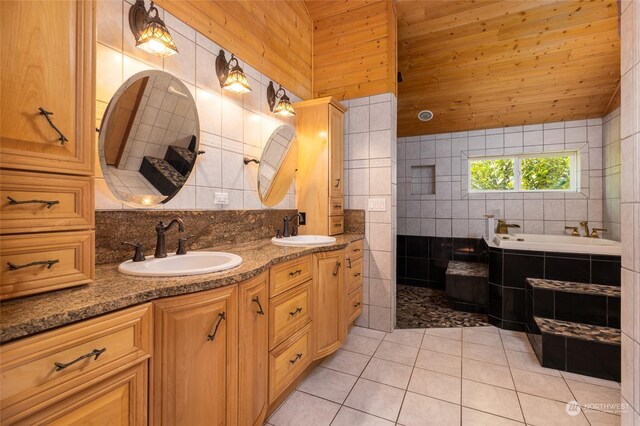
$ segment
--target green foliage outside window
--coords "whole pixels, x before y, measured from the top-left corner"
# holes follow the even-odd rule
[[[521,164],[521,190],[568,190],[571,188],[570,179],[570,157],[540,157],[538,158],[523,158]]]
[[[510,158],[505,159],[479,160],[471,160],[471,174],[470,185],[472,190],[490,191],[491,190],[514,190],[514,160]]]
[[[571,156],[544,156],[537,157],[486,159],[470,159],[470,189],[477,191],[508,191],[516,189],[523,191],[548,190],[571,190]],[[515,161],[520,161],[519,176],[516,176]]]

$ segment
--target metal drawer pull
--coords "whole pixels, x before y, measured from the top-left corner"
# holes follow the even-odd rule
[[[347,268],[351,269],[352,267],[351,259],[352,258],[348,257],[346,259],[348,263]]]
[[[297,270],[290,272],[289,271],[289,275],[290,277],[301,274],[302,270],[301,269],[297,269]]]
[[[59,263],[59,259],[55,259],[53,260],[37,261],[22,265],[17,265],[11,262],[7,262],[8,268],[10,271],[17,270],[33,266],[40,265],[47,265],[47,269],[51,269],[53,265]]]
[[[340,204],[336,204],[338,205],[334,205],[334,208],[338,208],[338,209],[342,207]]]
[[[334,223],[333,226],[336,227],[341,227],[341,223],[337,222],[339,223]]]
[[[45,110],[43,107],[39,107],[40,115],[43,115],[46,119],[49,124],[56,132],[59,136],[58,139],[61,143],[61,145],[64,145],[68,140],[68,139],[56,126],[49,117],[49,116],[54,114],[53,113]]]
[[[258,296],[257,296],[251,301],[257,303],[259,309],[256,314],[263,315],[265,314],[262,307]]]
[[[289,361],[291,364],[295,364],[300,358],[301,360],[301,358],[303,354],[301,353],[297,353],[295,358],[294,359]]]
[[[339,178],[335,180],[338,182],[336,183],[335,187],[338,188],[340,184],[340,180]]]
[[[95,349],[91,352],[87,354],[83,355],[72,361],[68,363],[55,362],[55,371],[60,371],[84,359],[94,357],[94,360],[97,360],[100,355],[106,351],[106,347],[101,349]]]
[[[336,262],[336,269],[333,274],[333,276],[337,276],[338,273],[341,266],[341,262],[337,261],[339,262]]]
[[[358,248],[356,248],[353,250],[355,253],[360,252],[360,249]]]
[[[299,313],[301,313],[303,309],[302,307],[298,307],[295,311],[289,313],[290,316],[294,316],[298,314]]]
[[[60,203],[60,201],[56,200],[50,200],[52,201],[44,200],[30,200],[20,201],[8,196],[9,204],[9,205],[28,204],[47,204],[47,209],[49,209],[55,205]]]
[[[353,306],[357,308],[358,307],[362,304],[359,302],[357,302],[357,303],[353,305]]]
[[[362,274],[358,272],[354,274],[354,277],[357,277],[361,275]]]
[[[208,335],[207,338],[208,341],[213,341],[215,338],[222,320],[226,320],[225,312],[222,312],[218,314],[218,320],[211,334]]]

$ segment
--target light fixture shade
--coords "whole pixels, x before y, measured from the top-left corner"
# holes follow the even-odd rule
[[[223,84],[223,88],[230,91],[241,94],[251,92],[252,90],[249,85],[248,81],[241,68],[237,65],[232,68]]]
[[[157,15],[154,17],[150,17],[136,44],[137,47],[152,54],[162,57],[166,57],[178,53],[177,47],[170,33],[162,20]]]
[[[287,95],[283,95],[275,107],[272,113],[284,116],[295,116],[296,114],[294,109]]]

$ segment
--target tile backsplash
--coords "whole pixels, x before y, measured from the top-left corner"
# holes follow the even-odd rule
[[[239,59],[253,91],[244,95],[221,91],[215,71],[215,62],[221,48],[214,42],[159,7],[159,16],[165,21],[179,49],[179,54],[164,58],[151,55],[135,47],[135,41],[128,24],[128,13],[132,2],[120,0],[99,0],[97,4],[97,36],[96,85],[98,126],[109,101],[121,84],[134,74],[148,69],[163,70],[182,80],[196,101],[200,131],[199,149],[206,152],[197,159],[195,167],[181,191],[168,203],[155,207],[170,210],[214,210],[261,209],[266,207],[261,204],[257,190],[257,165],[253,163],[244,166],[243,157],[259,158],[266,142],[275,128],[282,124],[295,124],[293,119],[283,119],[271,113],[266,100],[266,90],[270,79]],[[134,209],[113,196],[103,177],[98,160],[96,160],[96,210]],[[284,209],[295,207],[293,183],[285,198],[276,208]],[[214,204],[215,192],[229,193],[229,205]],[[294,94],[289,93],[293,103],[301,99]]]

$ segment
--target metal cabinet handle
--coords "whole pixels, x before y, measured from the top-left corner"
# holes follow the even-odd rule
[[[336,179],[337,182],[335,186],[335,188],[338,188],[340,184],[341,179],[339,178]]]
[[[333,276],[337,276],[338,273],[341,266],[341,262],[337,261],[339,262],[336,262],[336,268],[333,274]]]
[[[56,200],[36,200],[38,199],[20,201],[8,196],[9,204],[9,205],[30,204],[47,204],[47,209],[49,209],[55,205],[60,203],[60,201]]]
[[[37,261],[26,264],[21,265],[17,265],[11,262],[7,262],[8,268],[9,271],[17,270],[33,266],[40,265],[47,265],[47,269],[51,269],[53,265],[59,263],[59,259],[55,259],[51,260]]]
[[[341,223],[334,223],[333,226],[336,227],[341,227]]]
[[[100,355],[106,351],[106,347],[101,349],[95,349],[91,352],[87,354],[83,355],[72,361],[68,363],[64,363],[56,362],[54,363],[55,367],[55,371],[60,371],[84,359],[94,357],[94,360],[97,360]]]
[[[258,296],[257,296],[251,301],[257,303],[258,307],[258,309],[257,314],[262,315],[264,315],[265,314],[262,307]]]
[[[351,269],[352,267],[351,259],[352,258],[348,257],[346,259],[348,263],[347,266],[348,269]]]
[[[290,271],[288,275],[291,277],[293,277],[293,276],[301,274],[302,270],[301,269],[297,269],[297,270],[291,272]]]
[[[289,361],[291,364],[295,364],[300,358],[301,360],[301,358],[303,354],[301,353],[297,353],[295,358],[294,359]]]
[[[357,302],[357,303],[353,305],[353,306],[357,308],[358,307],[362,304],[359,302]]]
[[[289,313],[290,316],[294,316],[297,315],[297,314],[302,312],[303,308],[301,307],[297,307],[295,311]]]
[[[218,314],[218,319],[212,332],[212,333],[207,336],[207,340],[212,342],[215,338],[218,331],[220,325],[223,320],[226,320],[225,312],[222,312]]]
[[[356,248],[352,251],[354,251],[354,253],[360,252],[360,249],[358,248]]]
[[[49,124],[59,136],[58,139],[61,143],[61,145],[64,145],[68,140],[68,139],[56,126],[52,121],[49,116],[54,114],[53,113],[46,110],[42,107],[39,107],[39,113],[44,116]]]
[[[340,204],[334,204],[334,208],[338,208],[338,209],[342,207]]]
[[[357,277],[361,275],[362,274],[358,272],[354,274],[354,277]]]

